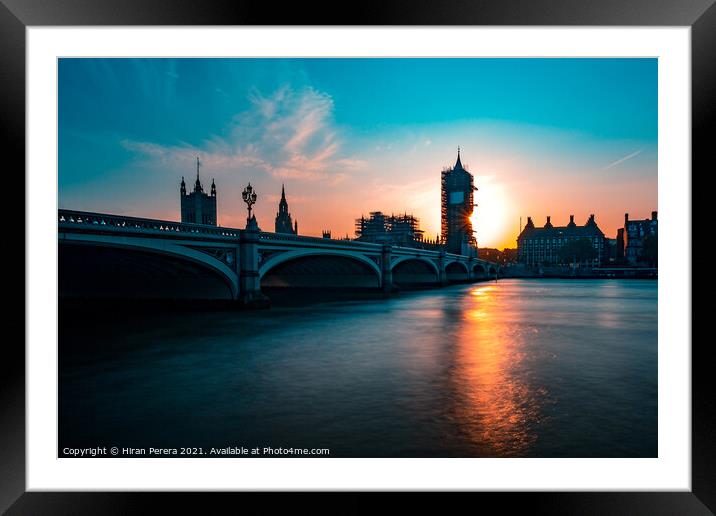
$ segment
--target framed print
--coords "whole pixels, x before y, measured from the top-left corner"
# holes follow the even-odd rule
[[[91,6],[3,4],[4,117],[9,120],[7,146],[25,157],[26,310],[25,342],[10,341],[5,378],[1,507],[10,514],[128,512],[155,499],[172,504],[165,491],[452,491],[524,493],[518,502],[548,513],[708,513],[714,509],[711,381],[702,343],[692,342],[691,171],[708,166],[716,10],[709,2],[625,9],[573,3],[514,9],[510,5],[418,7],[406,13],[391,4],[357,10],[351,26],[289,10],[268,14],[254,4],[139,9],[109,2]]]

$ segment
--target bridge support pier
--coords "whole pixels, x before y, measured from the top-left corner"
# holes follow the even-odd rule
[[[249,308],[268,308],[270,305],[270,300],[261,292],[260,285],[258,244],[259,238],[259,229],[254,216],[248,222],[245,230],[241,232],[239,251],[240,249],[239,293],[238,300],[242,307]]]
[[[474,257],[470,257],[468,261],[468,281],[471,282],[475,282],[476,280],[476,274],[474,270],[475,264],[476,264],[476,260]]]
[[[392,260],[391,245],[385,244],[382,246],[381,263],[381,285],[384,296],[388,296],[394,291],[393,277],[391,265]]]
[[[447,285],[448,283],[446,267],[446,253],[444,249],[441,249],[439,253],[438,263],[439,277],[439,285],[442,287]]]

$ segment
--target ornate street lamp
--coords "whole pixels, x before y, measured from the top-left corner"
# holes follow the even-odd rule
[[[252,205],[256,203],[257,195],[250,183],[249,183],[247,187],[242,191],[242,197],[248,208],[248,220],[250,221],[252,217],[251,215]]]

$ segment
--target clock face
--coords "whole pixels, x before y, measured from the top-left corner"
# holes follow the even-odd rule
[[[464,199],[464,192],[462,191],[456,191],[454,192],[450,192],[449,197],[449,204],[459,204],[463,203]]]

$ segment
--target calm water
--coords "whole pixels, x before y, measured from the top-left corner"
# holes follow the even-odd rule
[[[72,325],[60,316],[60,446],[181,447],[269,446],[273,447],[330,448],[332,456],[447,456],[628,457],[657,455],[657,282],[633,280],[505,280],[406,294],[387,300],[347,302],[266,311],[125,315]]]

